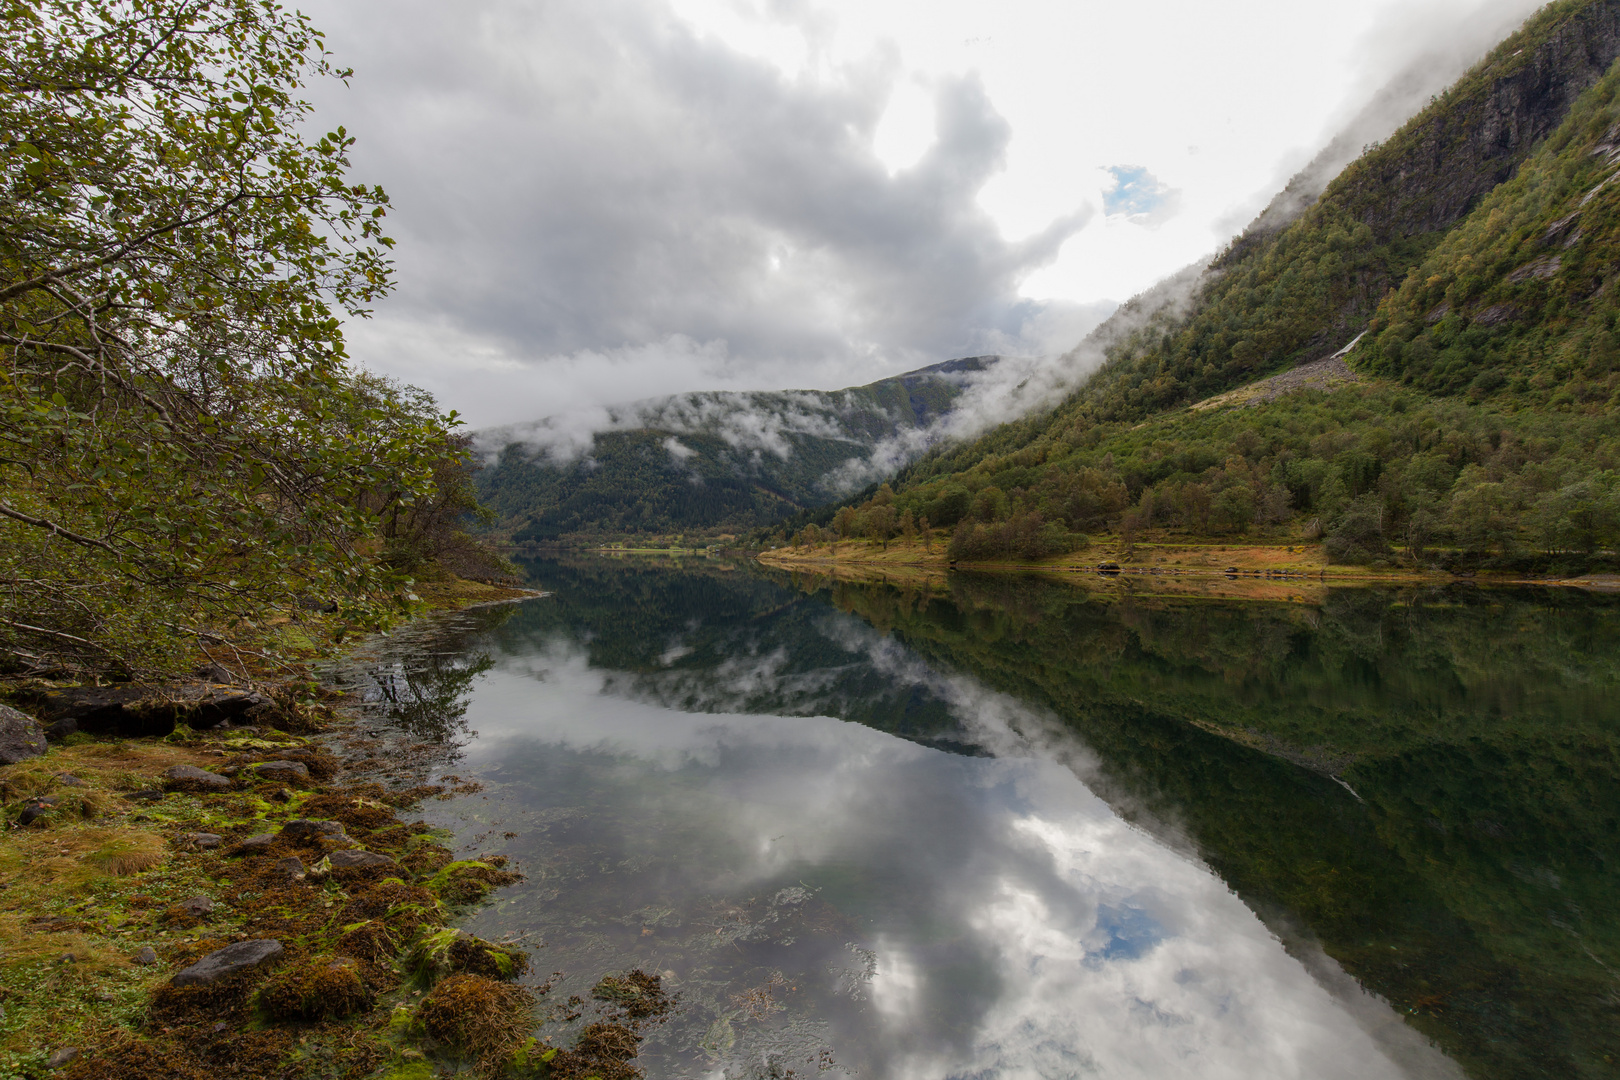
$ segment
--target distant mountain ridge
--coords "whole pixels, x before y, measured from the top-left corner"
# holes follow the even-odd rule
[[[989,355],[953,359],[864,385],[831,391],[694,392],[638,402],[610,410],[613,427],[592,434],[588,451],[571,456],[539,445],[549,426],[545,421],[479,433],[478,442],[494,456],[476,478],[480,501],[495,513],[499,530],[517,543],[546,543],[584,535],[668,534],[691,531],[746,530],[846,495],[926,450],[935,427],[975,376],[989,371],[1001,358]]]

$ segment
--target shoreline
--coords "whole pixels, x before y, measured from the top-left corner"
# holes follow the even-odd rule
[[[1459,584],[1555,586],[1605,592],[1620,591],[1620,574],[1535,577],[1507,571],[1454,572],[1393,567],[1374,568],[1328,564],[1320,544],[1204,544],[1169,541],[1137,543],[1127,556],[1105,545],[1036,560],[952,561],[946,557],[944,540],[924,548],[920,542],[890,541],[886,550],[866,540],[844,540],[804,549],[782,547],[756,552],[755,560],[766,567],[791,572],[811,572],[848,580],[894,578],[943,584],[953,572],[1034,574],[1076,583],[1083,578],[1104,583],[1150,584],[1172,593],[1223,593],[1258,599],[1300,599],[1293,595],[1261,595],[1346,587]]]
[[[357,700],[327,683],[301,697],[274,695],[275,719],[261,709],[247,726],[188,727],[181,715],[168,735],[70,734],[35,756],[0,768],[0,808],[8,842],[0,853],[0,1078],[130,1080],[146,1076],[272,1078],[289,1073],[426,1080],[445,1066],[460,1075],[585,1077],[614,1063],[588,1049],[553,1047],[535,1037],[545,985],[530,989],[515,981],[532,968],[528,953],[514,943],[482,941],[457,928],[491,891],[522,879],[500,856],[454,853],[472,839],[437,830],[409,813],[425,800],[467,797],[480,788],[450,776],[429,784],[447,747],[368,721]],[[427,609],[394,632],[444,615],[541,598],[540,591],[457,581],[422,590]],[[379,634],[321,650],[308,664],[330,669],[379,642]],[[636,1023],[610,1010],[605,1019],[632,1033]],[[268,683],[239,687],[267,698]],[[647,999],[663,1001],[654,978]]]

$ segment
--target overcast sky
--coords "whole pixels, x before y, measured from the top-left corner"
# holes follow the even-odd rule
[[[399,288],[369,323],[350,326],[350,352],[369,367],[426,387],[477,425],[503,424],[691,389],[839,388],[957,356],[989,352],[1053,356],[1069,348],[1116,303],[1220,247],[1399,70],[1459,68],[1534,9],[1532,0],[1163,0],[1151,5],[1079,0],[476,0],[320,0],[308,7],[353,83],[314,87],[319,123],[356,133],[355,178],[383,184],[393,198]]]

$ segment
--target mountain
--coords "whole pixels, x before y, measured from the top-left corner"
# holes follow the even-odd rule
[[[476,479],[480,501],[495,513],[499,529],[517,543],[549,543],[568,537],[741,531],[774,521],[805,508],[827,503],[867,485],[875,473],[887,474],[927,447],[934,428],[975,378],[991,371],[999,357],[979,356],[952,360],[861,386],[832,391],[728,392],[690,393],[636,403],[613,411],[611,428],[591,435],[589,449],[572,457],[536,445],[550,433],[545,422],[481,433],[478,443],[494,454]]]
[[[1058,406],[930,454],[901,472],[881,514],[848,515],[847,529],[910,512],[959,529],[962,556],[1027,549],[1048,529],[1217,536],[1260,532],[1310,539],[1326,534],[1330,557],[1349,562],[1512,564],[1585,560],[1620,540],[1620,398],[1616,268],[1620,260],[1620,75],[1611,69],[1620,50],[1620,0],[1566,0],[1546,6],[1403,127],[1345,167],[1317,197],[1269,211],[1183,287],[1161,289],[1124,306],[1063,362],[1080,367],[1103,355],[1098,371]]]

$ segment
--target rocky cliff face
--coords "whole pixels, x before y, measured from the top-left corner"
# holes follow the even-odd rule
[[[1393,140],[1389,154],[1368,155],[1362,175],[1354,176],[1349,200],[1379,240],[1446,229],[1462,219],[1484,195],[1512,177],[1529,152],[1563,120],[1575,100],[1599,81],[1620,54],[1620,0],[1598,0],[1584,3],[1559,5],[1540,18],[1551,25],[1527,28],[1508,40],[1433,107],[1418,117]]]

